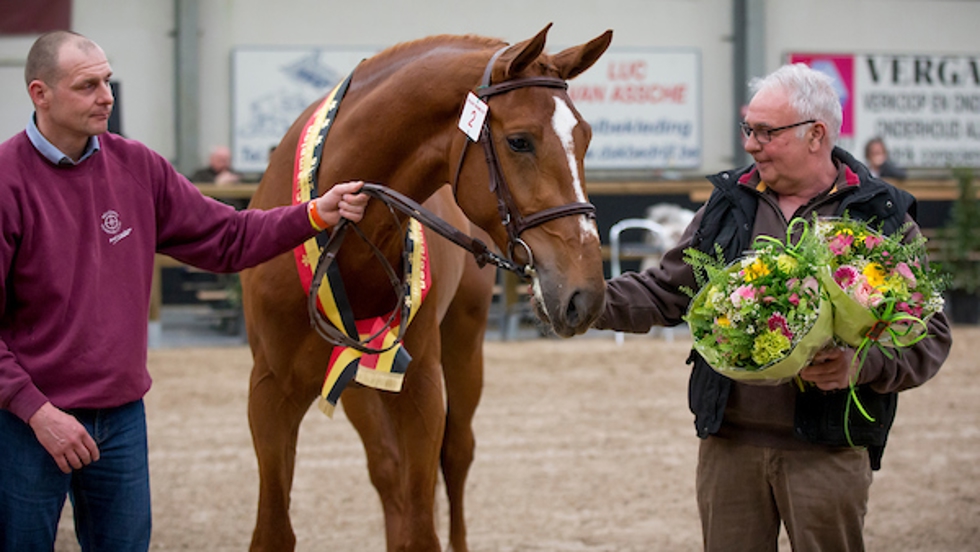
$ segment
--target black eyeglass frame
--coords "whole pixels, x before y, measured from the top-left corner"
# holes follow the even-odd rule
[[[739,124],[743,136],[747,139],[755,135],[757,141],[761,144],[767,144],[771,142],[773,133],[779,132],[804,125],[819,122],[816,118],[780,127],[756,129],[750,126],[747,122],[743,121]]]

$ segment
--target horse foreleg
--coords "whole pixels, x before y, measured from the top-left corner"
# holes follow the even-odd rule
[[[450,522],[449,541],[452,552],[468,552],[464,503],[465,485],[469,470],[474,458],[475,440],[472,428],[472,421],[481,397],[483,382],[483,344],[496,270],[491,267],[479,270],[469,258],[466,273],[441,325],[443,373],[446,385],[447,407],[447,424],[441,452],[441,464],[449,504]]]
[[[417,357],[408,368],[403,388],[399,393],[390,393],[352,386],[345,391],[341,400],[345,413],[359,434],[365,448],[370,478],[379,495],[385,516],[387,548],[390,552],[437,552],[440,547],[434,524],[435,485],[438,468],[438,452],[444,428],[444,412],[438,363]]]
[[[298,433],[300,424],[309,406],[308,402],[304,405],[298,404],[284,394],[273,373],[257,359],[252,372],[248,405],[248,417],[259,468],[260,484],[257,517],[250,549],[254,552],[260,551],[277,552],[294,550],[296,541],[289,517],[290,494],[293,481]]]

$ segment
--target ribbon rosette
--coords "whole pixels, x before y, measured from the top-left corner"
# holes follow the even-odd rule
[[[803,237],[794,245],[761,235],[753,245],[753,250],[733,263],[725,265],[719,249],[715,257],[694,249],[686,250],[685,261],[693,267],[701,290],[694,296],[684,320],[688,322],[694,341],[694,347],[715,371],[733,379],[760,384],[780,384],[795,376],[833,338],[833,313],[829,299],[822,289],[818,251],[813,240],[807,238],[807,221],[795,219],[786,233],[790,237],[797,226],[802,226]]]

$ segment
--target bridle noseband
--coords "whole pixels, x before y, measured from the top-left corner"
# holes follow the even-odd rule
[[[522,214],[505,179],[494,144],[488,117],[483,122],[479,140],[482,145],[489,173],[489,187],[497,196],[498,210],[501,220],[507,231],[508,237],[508,257],[514,261],[514,250],[519,246],[525,250],[527,257],[525,272],[530,273],[533,269],[533,256],[529,246],[521,238],[521,234],[529,229],[558,218],[582,214],[595,219],[595,207],[591,203],[577,202],[550,207],[529,215]],[[475,92],[478,98],[485,101],[490,97],[526,87],[545,87],[567,90],[567,82],[561,78],[542,76],[526,77],[504,81],[496,84],[490,84],[494,63],[508,47],[504,47],[497,51],[490,59],[485,69],[481,84]],[[463,147],[452,184],[454,196],[457,192],[458,183],[469,141]]]

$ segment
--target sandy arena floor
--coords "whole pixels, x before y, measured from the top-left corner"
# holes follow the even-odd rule
[[[700,531],[694,496],[694,469],[698,442],[686,404],[689,339],[680,332],[677,340],[632,336],[620,347],[609,337],[486,343],[486,387],[476,421],[477,457],[469,478],[467,509],[471,550],[476,552],[575,551],[604,552],[699,551]],[[156,383],[147,397],[154,514],[153,550],[246,551],[253,527],[257,496],[257,470],[246,420],[246,393],[251,360],[247,346],[151,350],[150,367]],[[875,474],[865,538],[870,551],[976,551],[980,540],[980,367],[972,343],[980,341],[980,328],[958,328],[952,356],[938,376],[924,387],[904,393],[881,471]],[[379,502],[368,480],[360,441],[339,408],[332,421],[313,409],[302,426],[292,513],[300,550],[382,551],[385,547]],[[56,551],[76,551],[69,514],[66,510]],[[447,521],[440,519],[440,533],[445,541]]]

